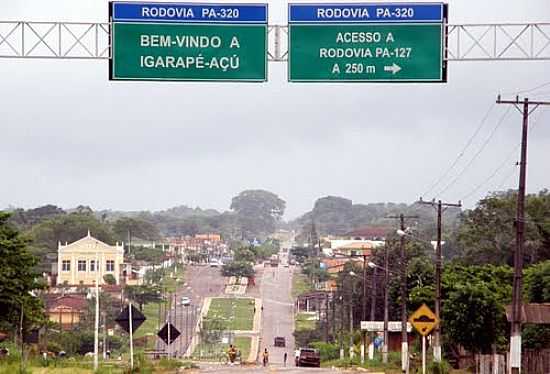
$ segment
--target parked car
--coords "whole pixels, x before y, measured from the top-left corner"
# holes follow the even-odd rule
[[[181,299],[180,303],[181,305],[186,306],[190,305],[191,301],[189,297],[186,296],[182,296]]]
[[[299,355],[297,355],[295,364],[300,367],[305,366],[320,367],[320,354],[318,350],[311,348],[299,348]]]
[[[274,338],[274,346],[277,347],[285,347],[286,345],[285,337],[281,337],[279,336]]]

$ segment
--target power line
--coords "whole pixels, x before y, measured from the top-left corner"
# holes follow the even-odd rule
[[[462,201],[466,200],[479,190],[479,189],[485,185],[491,180],[507,165],[511,158],[517,151],[519,149],[520,145],[518,144],[508,155],[500,165],[484,180],[473,189],[461,198]]]
[[[482,152],[493,137],[498,129],[502,124],[510,111],[511,107],[508,107],[495,126],[478,151],[476,152],[472,158],[456,177],[441,190],[438,192],[437,196],[440,196],[451,188],[462,176],[469,168],[477,158]]]
[[[514,95],[527,93],[538,90],[539,89],[548,86],[550,86],[550,82],[546,82],[544,83],[531,88],[517,91],[505,93],[503,94],[507,95]]]
[[[487,112],[474,132],[471,137],[470,137],[461,151],[457,156],[449,168],[429,187],[427,191],[420,196],[426,196],[436,187],[441,183],[454,168],[463,156],[464,156],[465,152],[472,143],[474,139],[483,127],[487,120],[490,114],[496,105],[494,102],[489,108]]]
[[[476,192],[483,186],[487,184],[491,180],[503,169],[510,160],[513,155],[517,152],[521,145],[521,143],[518,143],[499,165],[490,175],[473,189],[471,190],[460,199],[465,200],[472,196]],[[532,122],[532,124],[529,128],[530,135],[534,130],[539,122],[542,112],[538,112],[536,118]],[[510,177],[516,169],[517,164],[513,164],[513,169],[501,183],[499,186],[504,184]],[[497,190],[501,190],[498,186]]]
[[[497,188],[496,187],[496,191],[501,191],[506,183],[508,182],[511,177],[517,174],[517,165],[514,165],[514,166],[511,171],[507,174],[506,175],[499,184]]]

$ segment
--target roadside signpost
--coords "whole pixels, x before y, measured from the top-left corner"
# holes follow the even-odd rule
[[[132,334],[142,325],[146,318],[137,308],[131,304],[124,308],[120,314],[116,317],[115,321],[122,329],[128,333],[130,333],[130,328]],[[130,311],[130,307],[133,309]],[[131,325],[129,324],[131,319]]]
[[[157,334],[167,345],[171,345],[179,336],[180,335],[180,331],[173,325],[169,322],[167,322],[161,329]]]
[[[290,82],[446,82],[445,39],[445,29],[447,21],[447,5],[442,3],[355,3],[351,4],[289,4],[289,18],[289,52],[288,73]]]
[[[384,331],[384,326],[383,328],[384,322],[382,321],[361,321],[360,326],[362,331],[375,332],[380,332]],[[402,326],[400,321],[388,321],[388,332],[402,332]],[[409,323],[407,323],[407,332],[412,332],[412,325]]]
[[[111,26],[111,54],[109,71],[111,80],[201,81],[239,81],[262,82],[267,81],[267,4],[222,4],[114,2],[110,2],[109,7]]]
[[[425,303],[420,307],[410,316],[409,321],[413,326],[422,336],[422,370],[423,374],[425,374],[426,370],[426,337],[439,323],[439,319],[427,305]]]

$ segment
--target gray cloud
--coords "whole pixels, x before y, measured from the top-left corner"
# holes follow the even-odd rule
[[[550,80],[549,62],[451,62],[448,84],[407,85],[373,84],[291,84],[286,82],[286,63],[270,63],[270,81],[265,84],[136,83],[108,82],[106,61],[0,60],[0,167],[4,174],[0,186],[0,206],[14,205],[27,207],[50,203],[68,207],[83,203],[98,208],[129,209],[163,209],[180,203],[227,210],[232,196],[247,188],[266,188],[287,199],[288,217],[294,217],[311,208],[314,199],[329,194],[345,196],[357,202],[394,201],[412,202],[448,167],[472,133],[498,93],[533,87]],[[547,0],[513,1],[450,1],[451,23],[548,21],[550,6]],[[105,1],[19,0],[0,4],[2,19],[105,21],[108,14]],[[461,198],[496,168],[519,140],[521,117],[513,109],[485,150],[463,177],[444,197],[450,199]],[[528,185],[531,192],[549,185],[547,169],[550,114],[546,108],[530,138]],[[272,23],[285,23],[286,3],[270,1],[270,17]],[[506,173],[502,172],[465,202],[470,205],[490,190],[499,187]],[[497,106],[474,144],[480,145],[505,109]],[[517,180],[511,177],[501,186],[514,187]],[[464,155],[463,165],[475,151],[474,147]]]

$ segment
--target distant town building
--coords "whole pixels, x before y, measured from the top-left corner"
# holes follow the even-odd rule
[[[104,276],[110,274],[115,278],[116,284],[120,284],[120,278],[122,267],[124,260],[124,252],[123,245],[118,243],[114,246],[109,245],[91,236],[89,231],[87,236],[73,243],[63,245],[59,242],[58,247],[57,280],[57,284],[60,285],[66,284],[70,286],[80,285],[87,286],[94,285],[98,277],[100,286],[105,283]]]
[[[85,296],[80,294],[66,295],[60,295],[51,294],[46,300],[46,312],[50,321],[54,322],[59,324],[64,331],[76,327],[79,323],[83,314],[85,313],[88,303]]]
[[[189,235],[176,237],[167,238],[169,245],[169,252],[182,256],[186,256],[193,252],[202,254],[209,257],[212,256],[219,258],[228,252],[228,246],[222,239],[221,235],[209,233],[210,234],[199,234],[192,236]]]

